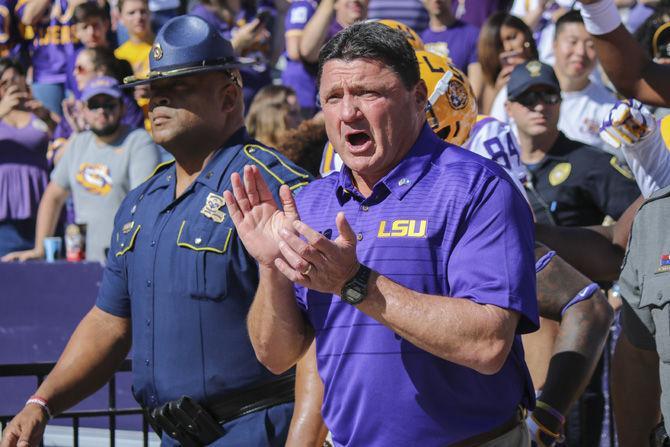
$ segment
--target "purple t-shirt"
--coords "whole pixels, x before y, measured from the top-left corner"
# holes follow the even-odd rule
[[[479,28],[481,27],[488,17],[498,11],[503,11],[507,9],[508,0],[452,0],[452,10],[457,18],[469,24]]]
[[[33,69],[33,78],[35,83],[47,83],[54,84],[65,83],[66,79],[67,63],[68,58],[74,57],[75,46],[78,42],[75,35],[73,20],[74,6],[66,0],[54,0],[51,9],[45,13],[42,20],[32,27],[35,35],[30,44]],[[19,1],[16,8],[17,15],[20,19],[24,13],[26,1]]]
[[[299,60],[291,60],[285,52],[286,59],[286,67],[282,73],[281,78],[283,85],[290,87],[295,90],[298,101],[301,108],[310,110],[317,108],[316,95],[316,80],[317,64],[309,64]],[[298,0],[292,2],[285,17],[285,25],[286,35],[300,35],[308,21],[313,15],[318,4],[312,0]]]
[[[44,122],[33,116],[26,127],[18,128],[14,127],[0,120],[0,177],[0,221],[11,219],[26,219],[35,217],[41,196],[46,188],[48,181],[46,156],[49,139],[48,127]]]
[[[477,62],[478,56],[477,49],[477,45],[479,34],[479,29],[462,21],[457,20],[453,25],[441,31],[434,31],[429,28],[424,31],[421,36],[427,50],[449,57],[457,68],[466,73],[468,65]]]
[[[336,296],[296,287],[298,304],[315,330],[318,370],[325,387],[322,413],[337,446],[444,446],[492,429],[509,420],[520,403],[531,409],[534,404],[533,386],[525,362],[519,334],[537,330],[538,320],[535,281],[533,222],[529,206],[503,169],[494,162],[443,142],[426,125],[411,151],[395,168],[376,184],[370,197],[365,200],[352,184],[348,168],[307,185],[296,197],[302,221],[334,240],[338,235],[335,218],[341,210],[358,237],[356,250],[360,262],[405,287],[423,293],[460,298],[513,310],[521,315],[512,349],[503,367],[497,374],[485,375],[427,353]]]

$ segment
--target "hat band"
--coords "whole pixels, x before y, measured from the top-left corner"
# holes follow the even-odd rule
[[[230,57],[216,59],[200,61],[202,62],[194,64],[185,67],[177,65],[168,66],[161,70],[151,70],[145,75],[138,75],[128,76],[123,79],[124,84],[155,78],[173,76],[183,73],[186,73],[200,68],[222,66],[222,69],[231,68],[234,67],[224,67],[226,65],[237,62],[235,58]]]

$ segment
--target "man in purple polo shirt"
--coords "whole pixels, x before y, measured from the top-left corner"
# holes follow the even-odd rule
[[[534,391],[524,360],[520,335],[538,328],[532,217],[526,201],[503,170],[496,163],[441,141],[425,123],[426,86],[420,79],[415,53],[399,32],[378,23],[354,24],[335,36],[319,53],[319,93],[329,138],[346,165],[338,175],[330,175],[304,188],[295,201],[287,187],[280,189],[283,211],[278,208],[256,167],[245,167],[244,179],[232,174],[233,192],[224,192],[228,210],[243,243],[259,264],[259,286],[248,317],[249,334],[258,359],[275,374],[293,366],[316,337],[318,371],[324,383],[323,416],[337,446],[444,445],[531,445],[520,407],[533,408]]]

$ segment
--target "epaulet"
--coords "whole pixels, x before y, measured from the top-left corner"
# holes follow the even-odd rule
[[[661,119],[660,125],[660,129],[661,135],[666,147],[666,149],[670,150],[670,115],[667,115]]]
[[[152,172],[146,180],[147,180],[153,177],[158,174],[158,173],[163,171],[169,167],[169,166],[175,162],[175,158],[161,163],[157,165],[153,172]]]
[[[661,199],[665,198],[670,197],[670,186],[666,186],[668,187],[662,188],[652,193],[652,195],[645,200],[640,207],[641,210],[644,206]]]
[[[244,155],[251,160],[281,185],[286,184],[293,190],[309,184],[310,176],[305,171],[289,164],[275,151],[257,144],[246,144],[243,148]]]

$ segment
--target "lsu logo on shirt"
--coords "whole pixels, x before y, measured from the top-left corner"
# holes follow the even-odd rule
[[[390,221],[382,220],[380,223],[377,238],[406,237],[410,237],[421,238],[426,236],[427,220],[417,220],[401,219],[399,220]]]
[[[85,188],[90,193],[103,196],[108,194],[112,188],[112,180],[109,168],[105,164],[82,163],[76,176],[77,182]]]

